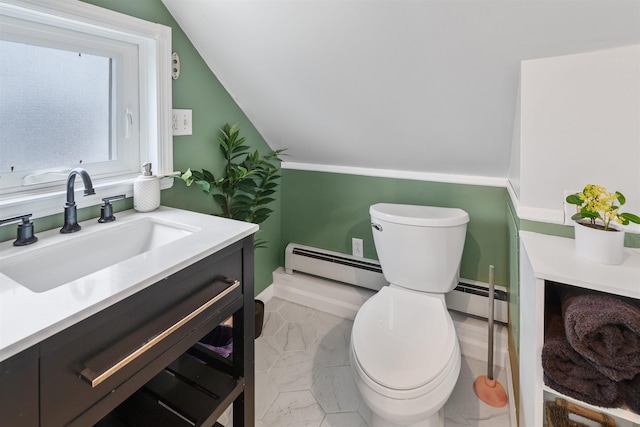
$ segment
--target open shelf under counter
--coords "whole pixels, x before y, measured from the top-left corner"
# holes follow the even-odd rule
[[[625,248],[625,256],[622,264],[613,266],[600,264],[577,257],[575,250],[575,241],[571,239],[521,231],[520,236],[520,383],[520,394],[519,423],[520,427],[539,427],[544,425],[544,407],[545,395],[562,398],[577,404],[612,416],[623,421],[620,425],[640,425],[640,415],[623,408],[600,408],[570,397],[565,396],[544,384],[541,357],[544,340],[546,284],[552,282],[640,300],[640,249]]]
[[[543,391],[547,394],[553,396],[553,398],[561,398],[591,410],[602,413],[605,413],[615,418],[617,423],[616,427],[624,427],[628,426],[630,427],[640,425],[640,415],[633,412],[629,409],[625,407],[619,408],[604,408],[592,405],[566,395],[553,389],[547,385],[543,385]]]

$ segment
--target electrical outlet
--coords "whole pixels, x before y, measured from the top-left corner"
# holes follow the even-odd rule
[[[358,238],[352,238],[352,252],[353,256],[361,257],[365,256],[363,254],[363,240]]]
[[[192,135],[192,109],[172,109],[172,130],[174,136],[183,135]]]

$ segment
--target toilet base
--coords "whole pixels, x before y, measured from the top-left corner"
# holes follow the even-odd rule
[[[444,427],[444,409],[441,409],[427,419],[414,424],[406,425],[395,424],[388,421],[382,418],[376,414],[372,412],[372,422],[371,427]]]
[[[364,402],[372,410],[372,422],[371,427],[444,427],[444,406],[454,390],[460,372],[461,360],[460,348],[456,338],[453,354],[435,382],[431,383],[426,393],[411,399],[400,399],[382,395],[372,388],[376,384],[369,379],[361,368],[357,360],[352,343],[349,354],[351,370],[357,387]]]

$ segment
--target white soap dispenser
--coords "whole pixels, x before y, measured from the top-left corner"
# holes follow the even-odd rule
[[[160,181],[158,177],[152,174],[151,163],[144,163],[142,166],[143,174],[134,179],[133,188],[133,195],[134,209],[140,212],[147,212],[152,211],[158,208],[160,204]]]

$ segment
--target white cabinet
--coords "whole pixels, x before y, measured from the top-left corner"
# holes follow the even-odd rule
[[[616,266],[603,265],[584,260],[575,255],[574,240],[522,231],[520,237],[520,387],[519,427],[539,427],[545,425],[544,410],[544,398],[561,397],[584,406],[616,417],[617,425],[622,427],[640,425],[640,415],[625,409],[608,409],[596,407],[565,396],[546,386],[543,381],[541,358],[544,336],[545,283],[550,281],[637,299],[640,299],[640,250],[627,248],[623,264]]]

